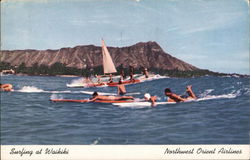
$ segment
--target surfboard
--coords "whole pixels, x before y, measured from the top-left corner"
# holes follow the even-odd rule
[[[151,106],[151,102],[132,102],[128,103],[124,102],[126,103],[111,103],[114,105],[122,107],[131,107],[136,106],[140,107],[141,106],[146,106],[144,107],[149,106]],[[163,105],[170,104],[174,104],[177,102],[156,102],[156,105]]]
[[[133,100],[97,100],[93,102],[90,103],[130,103],[135,101]],[[82,103],[86,103],[90,101],[85,99],[84,100],[80,100],[66,99],[50,99],[50,101],[55,102],[73,102]]]
[[[118,94],[116,93],[101,92],[98,92],[99,95],[111,95],[115,96]],[[80,91],[81,93],[91,95],[93,94],[93,91]],[[130,93],[126,93],[126,95],[138,95],[141,93],[139,92],[134,92]]]
[[[66,99],[50,99],[50,101],[55,102],[72,102],[85,103],[89,101],[87,100],[80,100]]]

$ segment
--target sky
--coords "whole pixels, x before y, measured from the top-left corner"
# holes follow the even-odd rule
[[[169,54],[195,66],[202,69],[208,69],[216,72],[231,73],[250,74],[249,57],[249,4],[247,0],[3,0],[1,3],[1,50],[30,49],[58,49],[64,47],[73,47],[79,45],[86,45],[93,44],[101,47],[101,38],[103,38],[108,46],[121,47],[133,45],[139,42],[155,41]]]

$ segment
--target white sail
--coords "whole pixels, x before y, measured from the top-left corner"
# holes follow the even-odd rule
[[[109,73],[113,73],[117,72],[117,71],[111,57],[109,52],[107,48],[103,39],[102,40],[102,48],[103,62],[104,74]]]

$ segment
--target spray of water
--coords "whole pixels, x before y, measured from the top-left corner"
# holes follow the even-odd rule
[[[62,95],[52,94],[50,97],[50,99],[63,99],[63,96]]]
[[[38,88],[33,86],[25,86],[23,87],[19,90],[16,91],[21,92],[28,92],[26,93],[35,92],[44,92],[44,90]]]

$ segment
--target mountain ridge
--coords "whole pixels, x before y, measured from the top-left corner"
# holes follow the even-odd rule
[[[14,50],[1,50],[1,62],[9,63],[13,66],[18,66],[23,63],[29,67],[33,66],[34,64],[50,66],[56,63],[61,63],[66,65],[66,67],[71,67],[80,69],[88,67],[93,68],[102,65],[102,50],[100,46],[90,45],[80,45],[73,47],[65,47],[58,49],[34,50],[36,49]],[[137,68],[143,67],[150,68],[156,68],[166,70],[192,71],[202,70],[175,57],[164,51],[157,42],[153,41],[147,42],[139,42],[133,45],[124,47],[113,47],[111,46],[107,47],[110,53],[116,67],[123,65],[125,68],[131,65]]]

